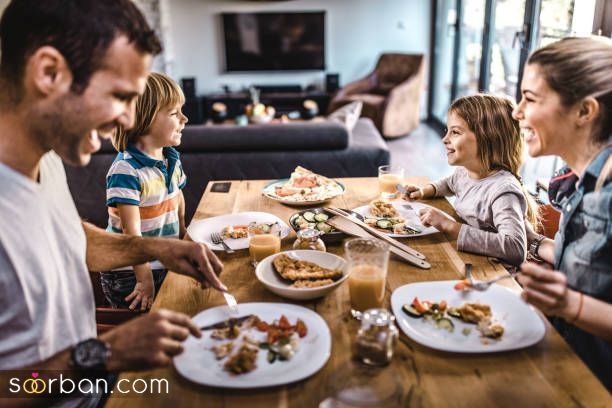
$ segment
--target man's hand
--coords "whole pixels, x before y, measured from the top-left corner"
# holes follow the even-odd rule
[[[217,257],[206,245],[200,244],[194,242],[175,239],[166,239],[162,240],[155,240],[152,255],[157,259],[164,264],[165,267],[175,272],[192,277],[199,281],[203,287],[207,288],[211,286],[220,291],[227,291],[227,287],[219,280],[217,275],[221,273],[223,265]]]
[[[536,264],[531,262],[521,264],[521,273],[518,277],[519,282],[523,285],[523,291],[521,295],[524,300],[538,308],[547,315],[567,317],[574,317],[578,307],[578,293],[568,289],[566,275],[558,271],[551,270],[549,266]]]
[[[187,315],[169,310],[160,309],[129,321],[102,335],[100,339],[110,344],[111,353],[106,368],[111,371],[142,370],[169,365],[173,356],[180,354],[183,350],[182,342],[191,334],[196,337],[201,337],[201,332]]]

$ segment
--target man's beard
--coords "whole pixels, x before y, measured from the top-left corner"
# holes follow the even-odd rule
[[[83,113],[75,97],[66,96],[53,104],[51,108],[45,111],[36,108],[27,116],[28,132],[45,152],[53,149],[62,159],[65,163],[75,166],[85,166],[89,161],[89,159],[83,160],[80,147],[89,130],[85,124]]]

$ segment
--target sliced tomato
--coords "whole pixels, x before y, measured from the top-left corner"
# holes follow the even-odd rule
[[[470,287],[470,283],[469,282],[467,279],[464,279],[456,284],[454,287],[455,290],[464,290]]]
[[[278,323],[278,327],[281,329],[286,330],[291,328],[292,327],[289,321],[285,315],[282,315]]]
[[[257,330],[264,332],[268,331],[269,327],[268,323],[262,320],[260,320],[256,325]]]
[[[298,319],[295,326],[295,329],[301,339],[307,335],[308,331],[307,327],[304,322],[300,319]]]
[[[443,300],[439,302],[438,306],[440,311],[445,311],[447,307],[447,302],[444,300]]]
[[[425,313],[429,310],[430,304],[430,302],[425,301],[421,302],[418,298],[419,297],[415,297],[412,303],[412,306],[420,313]]]

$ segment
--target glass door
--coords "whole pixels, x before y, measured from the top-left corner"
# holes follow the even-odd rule
[[[459,48],[457,80],[458,84],[456,97],[478,93],[480,89],[479,83],[483,42],[483,34],[485,19],[485,0],[463,0],[461,7],[461,24],[459,33],[460,39],[459,44]]]
[[[429,109],[430,115],[435,121],[444,126],[446,122],[446,113],[453,97],[453,76],[455,56],[455,48],[458,18],[457,13],[457,0],[441,0],[436,2],[435,17],[435,40],[433,50],[433,61],[431,74],[432,80],[432,84]]]

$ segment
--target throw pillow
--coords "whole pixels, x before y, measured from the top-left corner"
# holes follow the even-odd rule
[[[335,111],[328,115],[328,120],[335,121],[345,125],[349,134],[351,134],[353,129],[357,122],[360,116],[362,110],[363,102],[359,101],[355,101],[341,107]]]

